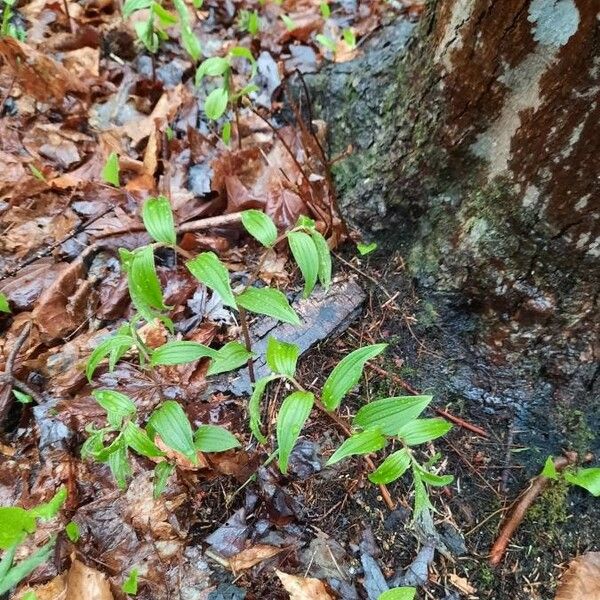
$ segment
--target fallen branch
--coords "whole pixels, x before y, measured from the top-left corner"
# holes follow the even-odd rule
[[[491,565],[496,566],[501,562],[512,536],[523,520],[527,511],[537,498],[543,491],[551,480],[543,475],[539,475],[530,482],[530,486],[521,497],[511,512],[505,519],[502,525],[498,536],[491,549],[489,561]],[[564,455],[554,460],[554,465],[557,471],[562,471],[567,467],[576,463],[578,459],[577,453],[569,452]],[[583,462],[589,462],[593,457],[590,452],[584,456]]]

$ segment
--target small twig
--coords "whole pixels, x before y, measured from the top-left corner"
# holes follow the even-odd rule
[[[250,354],[252,351],[252,345],[248,325],[248,320],[246,312],[244,308],[238,305],[238,314],[239,312],[241,326],[246,348],[246,349]],[[252,355],[247,361],[249,376],[251,383],[253,384],[256,382],[253,364],[253,360]]]
[[[23,328],[15,340],[6,361],[5,371],[5,375],[9,376],[13,376],[14,367],[17,356],[30,333],[32,325],[31,321],[28,321]]]
[[[489,561],[491,565],[496,566],[501,562],[512,536],[523,520],[527,511],[551,480],[543,475],[539,475],[531,481],[529,486],[512,511],[505,519],[500,529],[500,532],[490,551],[490,557]],[[562,471],[567,467],[576,463],[578,459],[577,453],[569,452],[564,455],[554,460],[554,465],[557,471]],[[593,459],[593,454],[589,453],[583,457],[583,462],[587,462]]]
[[[69,32],[72,33],[74,32],[73,24],[68,5],[68,0],[63,0],[63,4],[65,12],[67,17]]]
[[[512,448],[514,437],[514,424],[512,421],[510,422],[507,434],[506,443],[505,466],[502,473],[500,487],[500,491],[505,494],[508,492],[508,479],[510,475],[510,467],[512,455]]]

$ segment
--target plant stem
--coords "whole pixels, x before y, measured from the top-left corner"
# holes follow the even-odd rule
[[[328,411],[322,403],[320,399],[315,395],[315,404],[321,413],[325,415],[349,438],[352,434],[350,426],[337,413]],[[378,484],[382,498],[389,510],[395,510],[396,506],[396,502],[392,498],[390,493],[385,484]],[[375,470],[376,466],[369,456],[363,456],[361,457],[371,472]],[[307,391],[297,380],[293,378],[287,379],[300,391]]]
[[[247,314],[244,308],[238,305],[238,311],[239,313],[241,326],[246,348],[248,352],[252,352],[252,346],[248,326]],[[248,360],[248,368],[250,380],[253,384],[256,382],[254,371],[253,358],[251,356]]]

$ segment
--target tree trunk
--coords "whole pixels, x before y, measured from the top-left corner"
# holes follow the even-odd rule
[[[354,153],[336,163],[334,171],[341,204],[353,223],[400,247],[411,273],[424,287],[458,296],[477,317],[476,343],[486,348],[491,362],[518,363],[531,375],[551,375],[554,381],[569,382],[569,392],[555,385],[553,393],[574,400],[598,386],[598,307],[600,236],[598,181],[600,162],[600,35],[596,1],[583,0],[442,0],[434,2],[414,33],[406,22],[392,24],[364,48],[364,55],[353,63],[334,65],[311,77],[318,111],[328,122],[332,156],[339,155],[352,143]]]

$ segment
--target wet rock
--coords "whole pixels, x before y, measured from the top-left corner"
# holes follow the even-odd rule
[[[290,456],[289,463],[290,472],[301,480],[305,479],[322,470],[321,462],[319,458],[320,453],[318,444],[308,440],[301,440],[294,448]]]
[[[361,562],[363,569],[364,580],[362,584],[366,591],[369,600],[377,600],[381,594],[389,589],[384,577],[379,566],[373,557],[366,553],[361,554]]]
[[[246,592],[240,588],[231,584],[220,584],[217,589],[209,593],[206,600],[244,600],[246,597]]]
[[[159,80],[162,81],[165,87],[174,87],[182,82],[185,72],[191,68],[191,63],[178,58],[175,58],[163,65],[156,70],[156,75]]]

